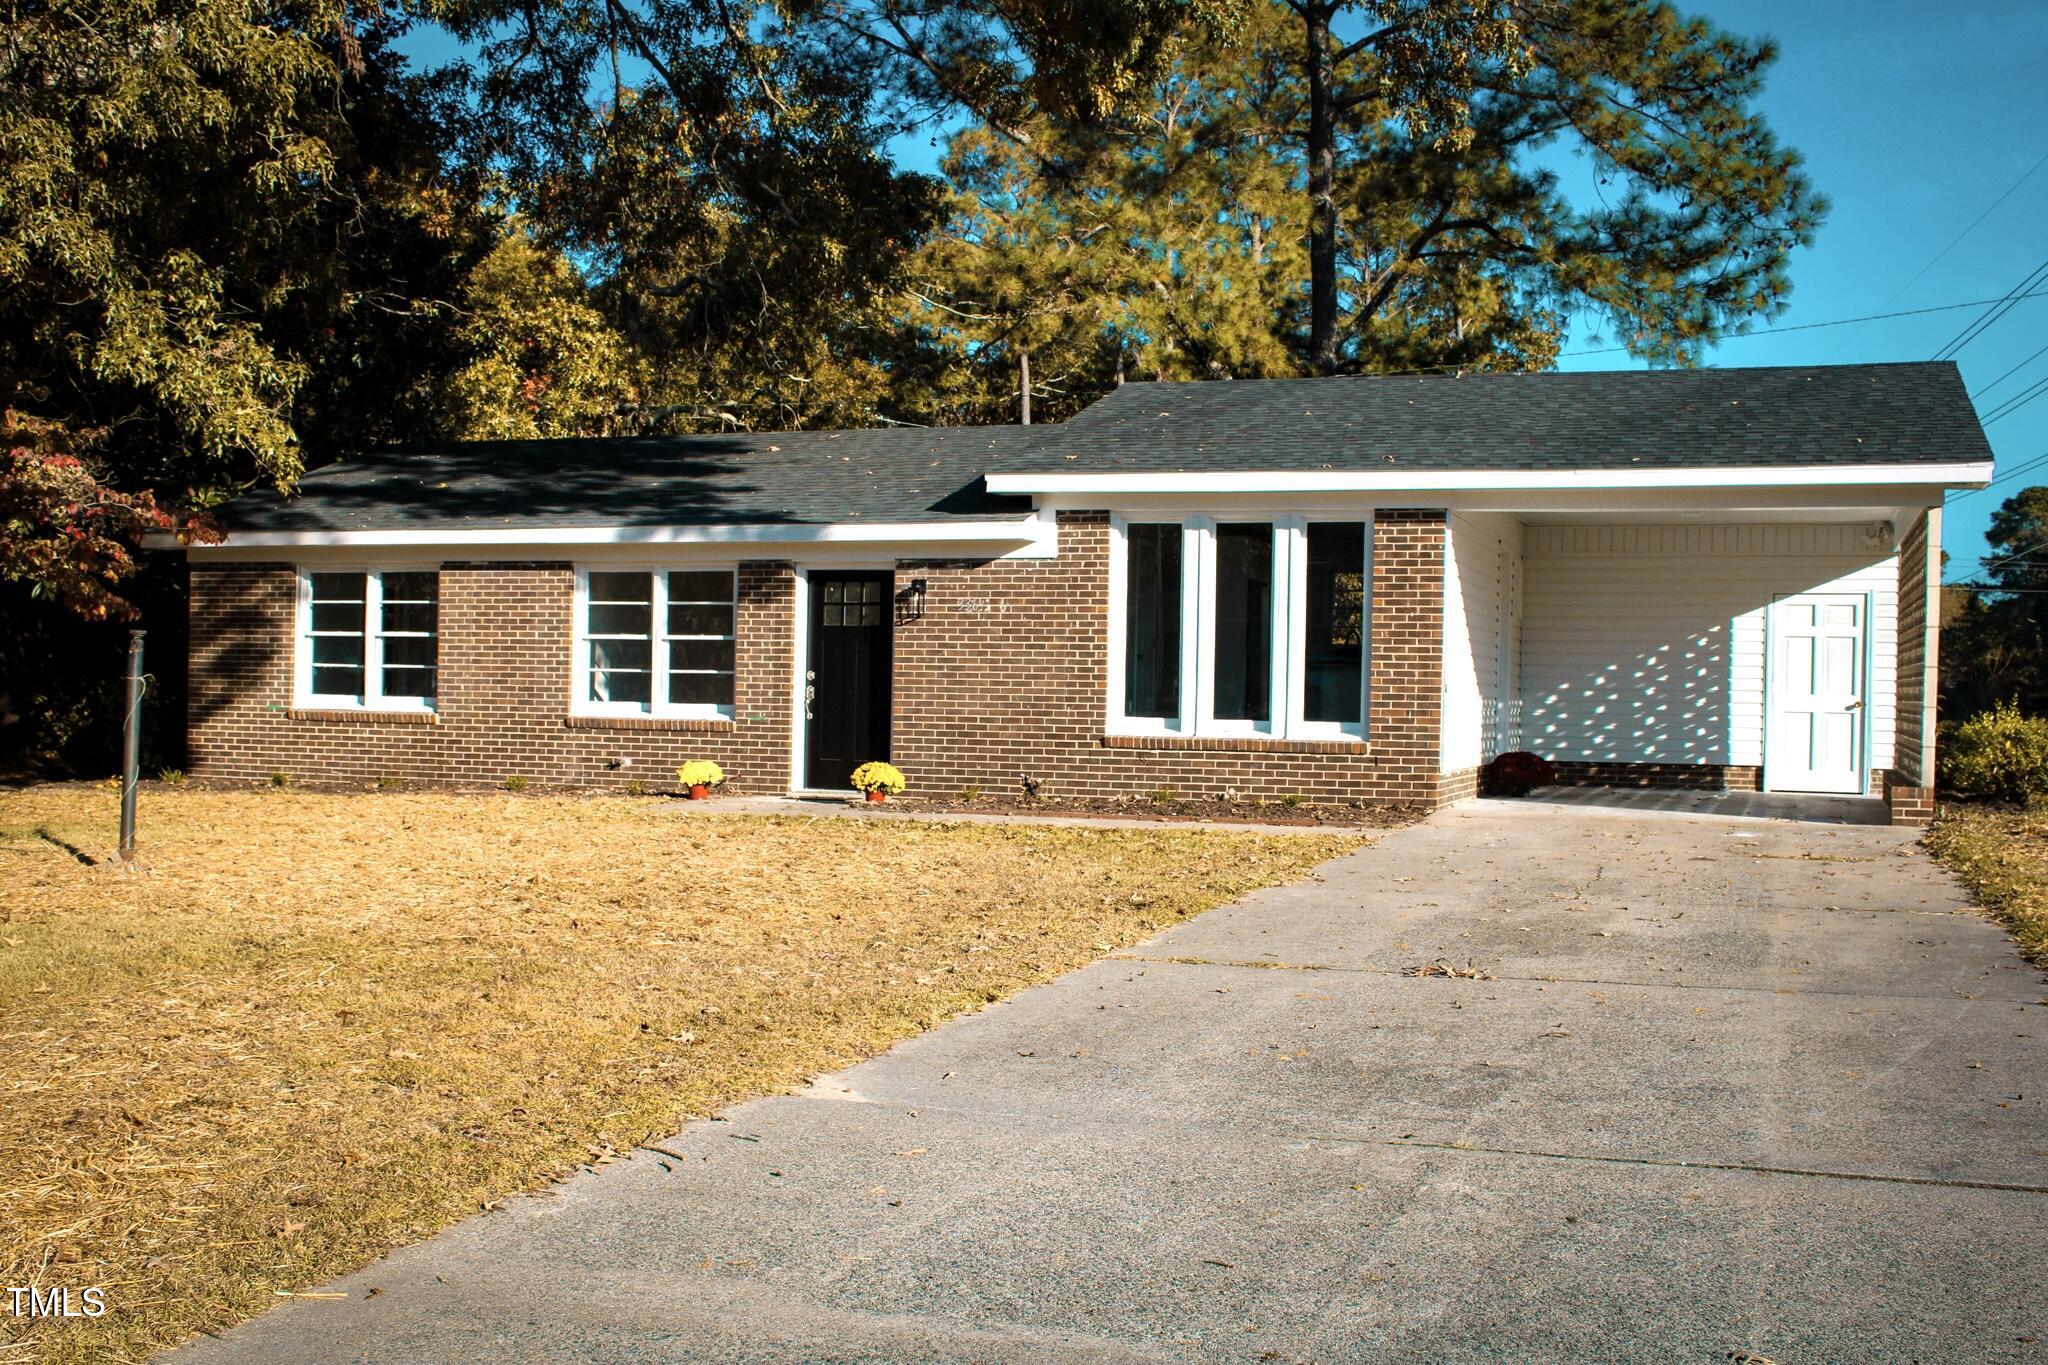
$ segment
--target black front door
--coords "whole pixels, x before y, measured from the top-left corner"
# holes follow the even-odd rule
[[[891,573],[813,572],[810,576],[809,655],[806,680],[806,785],[820,789],[847,789],[852,771],[864,761],[889,759],[893,610]]]

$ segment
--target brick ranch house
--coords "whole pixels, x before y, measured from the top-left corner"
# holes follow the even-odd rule
[[[923,792],[1015,791],[1026,777],[1054,795],[1105,797],[1153,790],[1442,804],[1474,793],[1479,767],[1500,752],[1527,748],[1558,762],[1564,780],[1888,797],[1896,820],[1924,820],[1931,805],[1941,498],[1991,478],[1991,451],[1952,364],[1799,368],[1127,384],[1063,425],[485,443],[376,453],[308,475],[294,498],[248,497],[224,509],[225,543],[190,549],[190,754],[200,775],[580,784],[666,783],[683,759],[715,758],[740,791],[841,790],[858,762],[887,757]]]

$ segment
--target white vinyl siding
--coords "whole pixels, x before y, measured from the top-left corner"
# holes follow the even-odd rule
[[[1481,765],[1501,753],[1519,748],[1521,602],[1523,528],[1515,518],[1503,514],[1452,514],[1445,568],[1444,693],[1441,770],[1454,773]]]
[[[1532,526],[1526,530],[1521,666],[1525,747],[1556,760],[1762,765],[1764,744],[1766,609],[1774,597],[1805,592],[1868,592],[1870,601],[1869,769],[1890,767],[1895,717],[1897,570],[1889,536],[1859,524]]]

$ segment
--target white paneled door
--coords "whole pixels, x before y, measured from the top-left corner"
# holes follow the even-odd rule
[[[1816,593],[1779,597],[1770,612],[1769,719],[1765,752],[1765,786],[1770,791],[1856,793],[1864,792],[1868,694],[1867,663],[1868,600],[1864,595]]]

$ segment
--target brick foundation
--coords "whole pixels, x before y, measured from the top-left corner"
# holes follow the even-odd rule
[[[1885,772],[1882,789],[1894,825],[1923,826],[1932,822],[1935,809],[1935,792],[1933,787],[1909,783],[1897,769]]]
[[[1559,785],[1658,788],[1695,790],[1761,791],[1761,768],[1742,765],[1564,761],[1555,763]]]
[[[1172,787],[1192,796],[1239,795],[1435,805],[1473,792],[1476,773],[1440,774],[1444,520],[1441,510],[1382,511],[1374,526],[1370,712],[1367,742],[1106,738],[1108,515],[1061,512],[1056,560],[903,561],[898,582],[927,581],[922,612],[896,626],[892,758],[915,792],[949,795],[970,784],[992,793],[1016,792],[1027,775],[1057,796],[1113,797]],[[708,757],[725,767],[732,791],[779,792],[789,787],[794,624],[794,569],[781,563],[739,565],[735,720],[729,722],[571,718],[573,569],[567,562],[446,562],[441,571],[440,697],[431,717],[292,710],[295,573],[290,564],[200,564],[191,571],[190,769],[200,776],[259,779],[277,771],[304,778],[494,784],[513,774],[540,785],[668,785],[682,760]]]
[[[1480,769],[1475,767],[1453,772],[1445,773],[1441,776],[1438,799],[1441,804],[1472,798],[1479,794],[1480,784]]]

